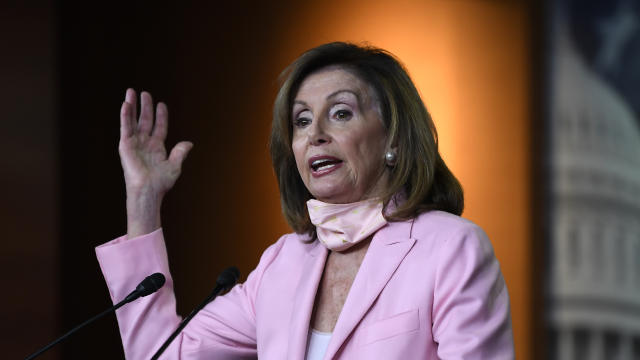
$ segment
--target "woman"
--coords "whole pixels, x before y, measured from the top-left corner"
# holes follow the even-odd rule
[[[280,189],[283,211],[295,233],[285,235],[265,251],[258,265],[245,282],[208,305],[193,320],[165,353],[165,358],[179,359],[497,359],[514,358],[507,290],[490,243],[483,231],[472,223],[459,217],[463,207],[462,189],[439,155],[435,127],[408,75],[399,62],[383,50],[343,43],[331,43],[307,51],[289,67],[275,103],[271,140],[271,154]],[[168,276],[167,284],[159,293],[124,307],[117,314],[127,359],[147,359],[179,323],[159,217],[161,199],[179,177],[180,166],[192,145],[187,142],[178,143],[167,158],[163,144],[166,134],[167,110],[164,104],[157,104],[154,127],[151,96],[142,92],[140,118],[136,125],[136,93],[129,89],[122,108],[120,152],[127,188],[128,235],[96,248],[97,254],[113,299],[118,302],[145,275],[159,271]]]

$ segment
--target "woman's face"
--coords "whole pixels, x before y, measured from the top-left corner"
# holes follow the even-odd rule
[[[327,67],[311,74],[302,82],[294,101],[292,116],[293,132],[292,147],[299,173],[306,187],[315,198],[321,201],[332,203],[350,203],[378,196],[387,184],[387,174],[385,170],[386,132],[382,121],[380,107],[372,88],[350,72],[338,67]]]

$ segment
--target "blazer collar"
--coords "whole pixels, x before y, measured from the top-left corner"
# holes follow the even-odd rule
[[[309,249],[305,256],[303,268],[305,275],[301,276],[296,291],[296,295],[294,300],[289,330],[288,354],[287,358],[296,360],[305,358],[310,322],[317,291],[323,272],[328,252],[327,248],[315,240],[313,243],[308,244]]]
[[[374,236],[352,285],[333,332],[332,336],[325,355],[325,359],[332,359],[340,350],[355,328],[366,314],[374,302],[414,244],[415,240],[409,237],[411,222],[404,222],[400,223],[391,223],[378,231]]]
[[[393,222],[382,228],[375,234],[355,278],[335,327],[324,359],[331,359],[336,355],[355,328],[368,311],[395,271],[412,247],[415,242],[410,236],[412,221],[405,222]],[[297,288],[290,328],[290,335],[288,359],[304,359],[306,352],[307,340],[312,312],[315,299],[326,261],[328,250],[316,241],[311,247],[305,259],[304,270],[310,276],[303,276]]]

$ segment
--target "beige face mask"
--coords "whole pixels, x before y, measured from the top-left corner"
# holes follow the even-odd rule
[[[345,250],[368,237],[387,224],[387,222],[382,214],[383,204],[381,200],[367,200],[359,202],[347,204],[335,204],[325,203],[311,198],[307,203],[309,214],[311,221],[316,227],[316,231],[319,241],[323,244],[330,250],[341,251]]]

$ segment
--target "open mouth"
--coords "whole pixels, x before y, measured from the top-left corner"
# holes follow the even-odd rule
[[[336,158],[328,156],[316,156],[318,157],[313,157],[309,160],[309,164],[311,168],[314,173],[325,173],[338,167],[342,162],[342,161]]]

